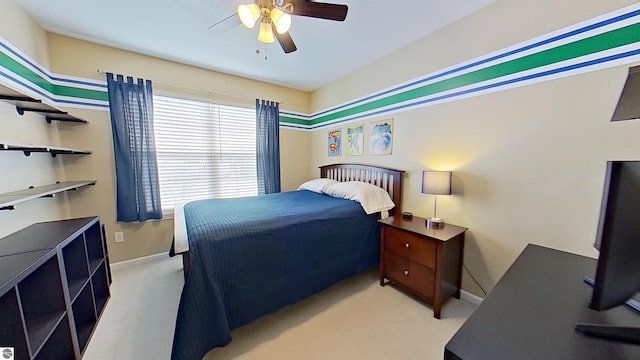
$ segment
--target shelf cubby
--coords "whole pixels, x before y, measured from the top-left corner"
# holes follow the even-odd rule
[[[91,286],[85,286],[75,301],[72,303],[72,308],[75,326],[80,353],[83,353],[85,349],[97,321],[94,305],[94,303]]]
[[[53,256],[24,279],[18,285],[18,291],[22,304],[22,309],[26,325],[27,334],[31,348],[35,352],[41,347],[47,338],[66,314],[66,308],[57,255]]]
[[[87,253],[91,275],[95,271],[100,264],[104,261],[105,256],[105,252],[103,248],[103,242],[101,236],[100,224],[94,224],[88,229],[84,233],[87,249]]]
[[[108,264],[105,260],[94,274],[91,279],[92,286],[95,302],[95,311],[97,316],[99,317],[104,309],[106,303],[110,296],[109,283],[105,269],[108,268]]]
[[[76,358],[73,343],[71,339],[71,334],[69,321],[66,315],[65,315],[42,348],[36,353],[34,359],[39,360],[67,360]]]
[[[2,344],[13,347],[16,359],[28,359],[29,355],[26,337],[23,326],[22,319],[19,317],[14,316],[14,314],[19,313],[19,305],[15,287],[9,289],[9,291],[0,297],[0,319],[2,319],[2,326],[0,326],[0,340]]]
[[[65,269],[70,298],[72,302],[89,280],[89,273],[87,261],[85,245],[82,235],[80,235],[62,248]]]

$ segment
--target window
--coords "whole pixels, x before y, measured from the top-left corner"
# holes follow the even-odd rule
[[[257,195],[255,115],[255,109],[219,105],[201,101],[197,101],[154,95],[154,123],[162,208],[164,212],[173,209],[175,203],[208,198],[227,198]]]

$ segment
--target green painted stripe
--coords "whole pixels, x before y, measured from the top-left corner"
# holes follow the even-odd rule
[[[0,65],[16,75],[18,77],[29,82],[34,85],[51,93],[53,93],[53,85],[46,80],[12,58],[5,54],[0,52]]]
[[[55,96],[64,96],[83,99],[103,101],[108,101],[108,93],[105,91],[87,89],[64,85],[52,84],[44,78],[25,66],[15,60],[4,53],[0,53],[0,65],[12,73],[17,77]]]
[[[480,69],[419,87],[329,114],[308,120],[284,116],[279,119],[284,123],[307,126],[312,126],[340,119],[385,107],[425,97],[490,80],[494,80],[506,76],[599,52],[635,43],[640,41],[640,22],[566,44]],[[0,52],[0,65],[19,78],[55,96],[59,96],[108,102],[108,94],[106,90],[92,90],[73,86],[53,84],[41,76],[4,53]]]
[[[313,119],[309,125],[315,125],[395,104],[428,96],[485,81],[490,80],[552,64],[634,43],[640,41],[640,22],[631,25],[536,53],[474,71],[390,96],[357,106]]]
[[[309,121],[307,120],[296,118],[289,117],[285,116],[280,116],[280,122],[282,122],[290,124],[305,125],[303,126],[309,125]]]
[[[53,85],[54,89],[54,94],[60,96],[64,96],[85,99],[89,100],[108,101],[108,91],[93,90],[68,86],[60,85]]]

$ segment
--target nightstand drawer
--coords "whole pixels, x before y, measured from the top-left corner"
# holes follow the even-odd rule
[[[385,237],[385,248],[392,251],[401,256],[424,265],[430,268],[434,269],[436,264],[436,242],[417,236],[413,234],[390,227],[384,227]]]
[[[435,279],[433,270],[402,257],[396,256],[390,253],[385,253],[385,272],[388,278],[412,290],[420,296],[425,297],[433,300]]]

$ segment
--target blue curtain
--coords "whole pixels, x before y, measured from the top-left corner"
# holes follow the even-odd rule
[[[266,194],[280,192],[281,188],[280,181],[280,160],[279,137],[279,103],[256,99],[256,151],[258,190],[258,194]]]
[[[153,123],[153,113],[152,86],[151,81],[138,79],[135,83],[132,77],[127,77],[126,82],[121,74],[114,79],[114,74],[108,73],[107,80],[115,159],[117,196],[117,220],[128,222],[143,221],[162,218]]]

